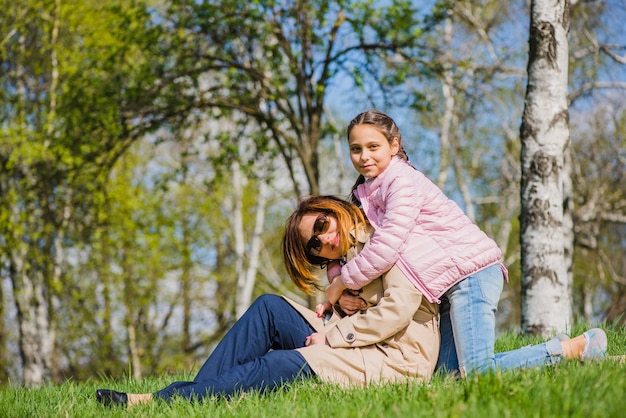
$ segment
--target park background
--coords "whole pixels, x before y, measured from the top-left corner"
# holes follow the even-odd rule
[[[487,1],[182,1],[0,0],[0,278],[0,375],[2,384],[39,384],[127,374],[137,378],[196,366],[259,293],[281,293],[307,304],[306,296],[295,291],[283,270],[279,247],[283,223],[301,196],[322,193],[346,196],[356,177],[348,159],[345,130],[348,121],[364,109],[379,108],[398,121],[411,162],[453,198],[502,248],[511,279],[502,296],[498,316],[499,331],[526,331],[522,325],[522,281],[520,231],[522,165],[520,132],[528,82],[530,3]],[[622,1],[577,1],[561,2],[569,6],[567,103],[569,140],[564,151],[571,187],[564,197],[572,217],[563,242],[573,320],[622,324],[626,301],[625,289],[626,153],[625,101],[626,77],[626,7]]]

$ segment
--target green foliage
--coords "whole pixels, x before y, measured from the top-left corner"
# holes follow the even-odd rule
[[[575,192],[573,217],[576,228],[574,294],[578,308],[578,315],[602,315],[605,311],[609,320],[614,320],[621,314],[624,322],[623,314],[626,309],[626,283],[619,278],[626,267],[626,262],[623,256],[626,247],[624,223],[620,221],[626,194],[626,185],[623,180],[623,174],[626,169],[626,162],[623,151],[626,147],[626,137],[621,133],[626,132],[626,111],[621,100],[610,99],[595,108],[593,112],[588,112],[584,104],[580,110],[576,105],[571,111],[578,116],[572,121],[572,129],[578,133],[572,136],[571,146],[573,159],[572,181]],[[591,299],[593,303],[594,312],[584,312]]]
[[[563,363],[550,368],[491,373],[458,381],[436,375],[429,385],[415,384],[383,385],[366,388],[343,389],[314,380],[290,385],[283,390],[263,396],[256,393],[249,393],[228,401],[213,399],[200,403],[192,403],[179,399],[169,404],[157,402],[129,409],[121,408],[106,409],[95,402],[94,390],[103,387],[135,393],[153,392],[166,386],[174,380],[189,380],[194,377],[192,372],[180,372],[175,375],[149,378],[138,381],[132,379],[110,380],[80,384],[70,381],[62,384],[29,391],[14,387],[0,392],[0,402],[3,406],[3,416],[10,417],[42,416],[85,417],[107,416],[194,417],[238,417],[242,416],[271,417],[331,416],[336,417],[475,417],[496,416],[519,417],[560,417],[565,416],[590,418],[621,417],[626,406],[623,377],[626,367],[626,363],[608,359],[602,361],[584,364],[576,362]],[[608,329],[610,356],[626,353],[626,334],[623,328]],[[499,346],[521,347],[536,340],[510,335],[498,339]]]
[[[237,119],[243,115],[244,123],[255,122],[260,133],[253,145],[262,151],[269,149],[282,157],[291,177],[297,195],[320,192],[318,154],[325,123],[324,111],[330,92],[346,87],[346,82],[369,95],[392,99],[388,93],[390,86],[399,84],[419,65],[408,56],[421,53],[417,43],[422,35],[422,22],[416,6],[411,2],[401,0],[378,4],[369,1],[311,2],[266,1],[244,2],[235,0],[199,2],[181,1],[171,2],[162,17],[176,47],[171,48],[174,68],[186,68],[186,77],[179,79],[184,91],[187,86],[196,96],[187,98],[199,109],[219,110],[217,116]],[[404,57],[396,65],[392,58],[397,55]],[[306,185],[297,174],[300,170],[304,172]]]
[[[6,279],[12,262],[26,260],[22,273],[44,286],[45,301],[24,301],[22,307],[48,302],[50,320],[81,326],[57,328],[57,375],[85,379],[97,372],[118,377],[124,370],[129,344],[125,326],[135,325],[143,373],[154,373],[192,363],[234,322],[234,254],[227,202],[231,198],[230,165],[238,160],[248,180],[244,192],[244,234],[250,237],[259,181],[277,181],[266,222],[264,255],[255,294],[291,290],[278,261],[280,233],[294,196],[319,192],[320,162],[339,165],[329,139],[343,135],[343,122],[364,106],[417,111],[416,118],[400,125],[413,163],[436,178],[438,164],[454,173],[442,187],[459,201],[458,179],[469,181],[478,223],[504,247],[512,279],[503,296],[499,318],[509,318],[503,328],[517,325],[519,229],[518,215],[519,145],[517,138],[526,59],[527,32],[525,2],[517,1],[504,8],[497,2],[430,2],[353,0],[296,2],[255,0],[85,1],[0,0],[0,270]],[[585,205],[591,195],[605,187],[611,192],[603,202],[618,210],[623,194],[623,120],[615,120],[616,130],[572,137],[601,145],[602,149],[580,144],[581,179],[594,179],[588,186],[576,185],[578,204]],[[592,222],[583,230],[598,231],[599,250],[583,249],[575,266],[577,302],[582,307],[591,282],[601,286],[600,299],[592,302],[602,310],[608,303],[603,294],[616,294],[615,307],[626,292],[613,278],[623,267],[623,229]],[[573,9],[572,36],[580,52],[595,44],[590,26],[604,23],[603,7],[578,1]],[[590,62],[572,63],[573,86],[591,85],[608,62],[590,53]],[[450,69],[450,88],[454,104],[448,149],[437,144],[445,111],[442,82],[445,69]],[[191,310],[206,327],[195,335],[170,330],[181,310]],[[454,25],[452,41],[445,42],[442,21],[449,18]],[[339,180],[332,170],[320,172],[340,191]],[[18,280],[15,295],[24,295]],[[588,90],[577,97],[591,98]],[[606,25],[616,31],[622,25]]]
[[[83,366],[93,361],[94,351],[103,354],[105,371],[115,370],[123,353],[110,326],[114,302],[121,293],[140,306],[128,317],[130,322],[149,314],[144,308],[154,302],[151,296],[160,276],[156,234],[162,231],[157,219],[138,216],[143,204],[150,204],[151,195],[144,195],[128,181],[121,189],[107,177],[113,165],[135,140],[163,125],[164,121],[175,124],[181,101],[164,76],[168,54],[163,53],[168,46],[145,3],[132,1],[115,2],[81,1],[45,2],[33,1],[3,2],[0,8],[0,60],[0,95],[3,100],[0,116],[0,263],[12,283],[19,320],[20,341],[46,341],[58,322],[75,324],[84,323],[84,327],[61,327],[58,345],[42,344],[21,345],[23,363],[42,357],[45,368],[42,375],[56,379],[67,373],[82,378],[86,377]],[[126,284],[137,278],[136,285],[126,289],[108,272],[123,263],[132,267],[134,275],[125,270]],[[156,229],[137,237],[132,233],[147,227],[146,222],[153,222]],[[85,256],[102,262],[96,269],[86,269]],[[143,334],[148,339],[160,330],[146,327]],[[72,359],[64,364],[52,364],[58,358]],[[44,347],[55,347],[55,355]]]

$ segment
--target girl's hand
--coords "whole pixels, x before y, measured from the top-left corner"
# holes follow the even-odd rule
[[[367,303],[359,296],[357,291],[346,289],[339,298],[338,303],[342,310],[348,315],[352,315],[361,310],[367,309]]]
[[[305,342],[305,346],[309,346],[315,344],[324,344],[329,345],[326,339],[325,333],[321,332],[317,332],[319,333],[314,333],[307,337],[306,338]]]

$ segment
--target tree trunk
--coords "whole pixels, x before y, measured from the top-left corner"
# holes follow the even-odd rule
[[[138,342],[136,312],[139,308],[136,301],[137,295],[136,283],[134,271],[132,264],[132,257],[128,255],[132,243],[128,241],[124,244],[123,254],[121,258],[124,274],[124,288],[123,292],[124,304],[125,324],[127,333],[127,348],[133,376],[136,380],[142,377],[140,349]]]
[[[231,223],[233,230],[237,256],[236,267],[237,281],[236,298],[236,317],[240,318],[251,304],[254,287],[258,270],[262,240],[262,234],[264,226],[265,212],[268,190],[268,186],[262,177],[258,179],[258,192],[256,206],[256,213],[254,229],[250,243],[245,243],[243,205],[245,189],[244,181],[242,177],[241,166],[236,161],[232,165],[233,202],[231,206]]]
[[[8,364],[9,353],[7,343],[7,333],[5,315],[7,315],[7,311],[3,287],[4,278],[0,276],[0,352],[0,382],[9,382],[9,376]],[[0,266],[5,265],[1,254],[0,254]]]
[[[52,339],[48,318],[48,310],[43,281],[25,273],[26,253],[13,249],[9,265],[16,302],[19,327],[19,340],[20,350],[23,366],[23,382],[26,388],[38,387],[51,377]]]
[[[229,200],[230,223],[233,233],[233,237],[236,255],[235,269],[237,280],[237,284],[235,297],[236,301],[235,308],[236,318],[240,318],[240,313],[247,308],[241,300],[240,292],[244,285],[245,281],[245,260],[246,248],[243,220],[243,207],[244,181],[239,162],[235,161],[231,164],[232,182],[232,194]]]
[[[56,267],[58,260],[53,248],[46,243],[54,238],[44,232],[51,227],[45,223],[45,205],[49,197],[38,198],[24,188],[23,184],[40,184],[36,177],[27,170],[15,173],[3,179],[2,190],[17,190],[21,192],[21,202],[14,200],[15,195],[10,193],[4,196],[3,204],[6,217],[3,221],[2,232],[5,245],[4,251],[8,264],[8,274],[11,280],[16,308],[19,333],[19,348],[21,357],[23,383],[27,388],[38,387],[51,378],[54,332],[50,322],[50,304],[54,299],[50,293],[50,279],[47,275],[59,271]],[[32,236],[39,236],[38,240],[32,239],[31,235],[24,235],[25,224],[34,232]],[[62,235],[64,226],[59,224],[57,234]]]
[[[259,265],[260,253],[263,244],[262,237],[262,233],[264,229],[265,210],[268,192],[268,183],[261,178],[259,181],[259,193],[257,199],[255,226],[251,243],[251,247],[248,258],[248,264],[245,273],[245,280],[242,287],[237,290],[237,318],[241,317],[245,312],[251,303]]]
[[[573,291],[574,277],[573,266],[575,238],[574,223],[574,201],[572,181],[572,165],[571,150],[569,146],[569,130],[567,136],[567,148],[564,152],[563,162],[564,161],[561,179],[563,186],[563,232],[564,260],[566,271],[569,290],[568,294],[570,299],[570,310],[573,311]],[[573,313],[569,314],[573,317]]]
[[[531,6],[528,75],[528,82],[521,128],[521,162],[522,168],[520,225],[522,284],[522,329],[532,334],[545,336],[556,331],[566,331],[571,323],[572,313],[571,285],[565,255],[572,247],[564,241],[572,236],[564,230],[570,223],[565,220],[564,207],[569,174],[564,158],[569,142],[569,120],[567,100],[569,1],[533,0]]]
[[[444,30],[444,40],[446,58],[443,64],[441,85],[444,102],[444,110],[440,118],[441,133],[440,134],[440,158],[439,169],[436,182],[439,187],[443,189],[447,181],[449,172],[450,152],[450,133],[452,129],[455,105],[454,90],[454,82],[452,72],[452,62],[450,50],[451,50],[453,26],[450,16],[448,15],[443,22]]]

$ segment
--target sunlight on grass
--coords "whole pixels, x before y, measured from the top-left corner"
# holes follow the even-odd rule
[[[563,363],[550,368],[491,373],[458,380],[435,375],[430,385],[414,384],[387,385],[348,390],[315,381],[303,382],[291,385],[280,391],[263,396],[256,393],[250,393],[228,400],[209,399],[203,403],[190,403],[181,399],[171,403],[157,402],[132,408],[105,408],[95,401],[94,391],[101,387],[130,392],[153,392],[176,380],[191,380],[194,373],[148,378],[138,381],[131,378],[80,383],[69,381],[62,384],[33,390],[11,387],[0,391],[0,417],[249,417],[359,417],[529,417],[622,417],[626,411],[626,363],[615,358],[584,364],[576,362]],[[626,354],[626,329],[606,328],[609,339],[609,356]],[[498,339],[497,350],[512,349],[538,342],[538,339],[506,334]],[[583,332],[584,328],[575,327],[573,335]]]

